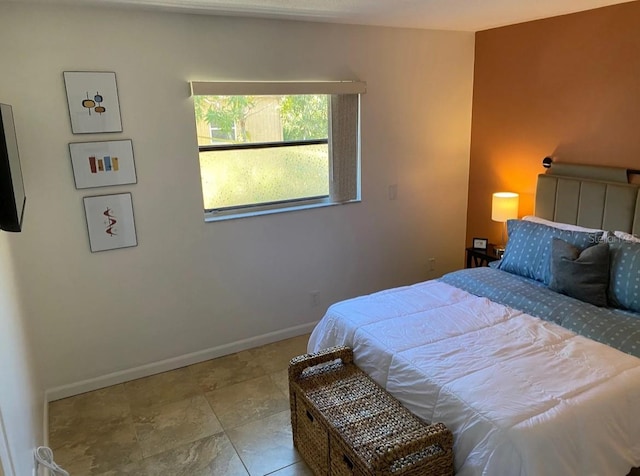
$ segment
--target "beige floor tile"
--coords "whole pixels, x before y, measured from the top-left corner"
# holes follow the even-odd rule
[[[299,462],[281,469],[269,474],[268,476],[314,476],[314,474],[304,461]]]
[[[259,377],[265,374],[263,369],[258,363],[254,356],[249,351],[244,351],[193,365],[189,367],[192,374],[198,384],[203,391],[210,391],[244,381]]]
[[[284,394],[288,396],[289,394],[288,370],[282,370],[277,372],[269,374],[269,376],[274,383]]]
[[[289,361],[294,357],[306,353],[307,345],[310,334],[300,336],[278,342],[249,350],[259,363],[263,367],[267,373],[273,373],[288,368]]]
[[[79,437],[83,437],[88,433],[92,433],[103,430],[105,426],[113,426],[125,422],[130,416],[130,407],[122,385],[118,385],[51,402],[49,406],[49,446],[53,449],[66,445],[77,443]]]
[[[220,433],[146,459],[146,467],[149,475],[158,476],[247,476],[247,472],[225,433]]]
[[[301,460],[301,458],[293,446],[289,411],[285,411],[227,431],[227,434],[251,476],[262,476],[288,466]]]
[[[56,461],[74,476],[214,476],[247,476],[249,467],[252,476],[271,473],[277,476],[307,476],[311,474],[292,446],[289,411],[287,366],[291,358],[305,352],[309,334],[176,370],[133,381],[51,403],[49,409],[50,445],[55,451]]]
[[[142,452],[144,458],[176,448],[222,431],[222,427],[203,394],[180,401],[169,403],[165,405],[154,405],[150,407],[133,410],[133,422]]]
[[[228,386],[205,394],[214,412],[225,430],[248,423],[285,410],[289,408],[288,398],[273,382],[269,376],[265,376]]]
[[[125,424],[113,425],[97,430],[79,430],[77,434],[81,436],[73,444],[66,444],[56,449],[55,454],[56,462],[74,476],[88,476],[100,474],[142,459],[142,453],[136,437],[132,422],[129,419]]]
[[[202,392],[188,368],[181,368],[176,370],[155,375],[131,381],[124,384],[125,393],[133,410],[137,408],[145,408],[154,405],[161,405],[186,399],[201,394]]]
[[[95,476],[158,476],[158,475],[151,473],[148,468],[146,460],[135,461],[135,462],[124,465],[97,475]],[[76,475],[75,473],[71,475],[74,476],[80,476],[79,473]]]

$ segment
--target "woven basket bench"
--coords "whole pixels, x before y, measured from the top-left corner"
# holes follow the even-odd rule
[[[345,347],[335,347],[313,354],[307,354],[293,358],[288,368],[293,439],[294,445],[316,476],[340,476],[345,475],[368,476],[440,476],[453,475],[453,436],[443,423],[426,424],[410,412],[354,364],[352,349]]]

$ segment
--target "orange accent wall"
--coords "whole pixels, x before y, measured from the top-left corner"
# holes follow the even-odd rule
[[[491,193],[499,191],[513,191],[520,193],[520,216],[532,213],[537,174],[545,172],[541,165],[543,157],[550,155],[559,162],[617,166],[640,169],[640,0],[608,7],[478,32],[476,40],[467,226],[467,244],[474,237],[487,237],[493,242],[500,242],[501,224],[491,221]]]

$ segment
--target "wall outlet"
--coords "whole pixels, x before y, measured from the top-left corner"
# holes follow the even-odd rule
[[[428,270],[431,271],[435,271],[436,261],[436,259],[434,258],[429,258],[428,261]]]
[[[311,291],[310,294],[310,304],[312,308],[318,307],[319,303],[319,296],[320,292],[318,291]]]
[[[397,200],[398,186],[397,184],[391,184],[393,185],[389,185],[388,192],[388,196],[389,200]]]

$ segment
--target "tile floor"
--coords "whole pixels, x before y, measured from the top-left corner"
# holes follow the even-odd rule
[[[288,396],[287,365],[292,357],[305,353],[308,334],[187,367],[53,402],[49,406],[49,445],[53,449],[56,462],[74,476],[114,476],[119,475],[152,476],[308,476],[312,474],[293,447],[292,442]]]
[[[288,397],[287,365],[291,357],[305,353],[308,334],[187,367],[53,402],[49,406],[50,446],[54,451],[55,461],[74,476],[264,476],[313,476],[292,446]],[[635,469],[627,476],[640,476],[640,469]]]

